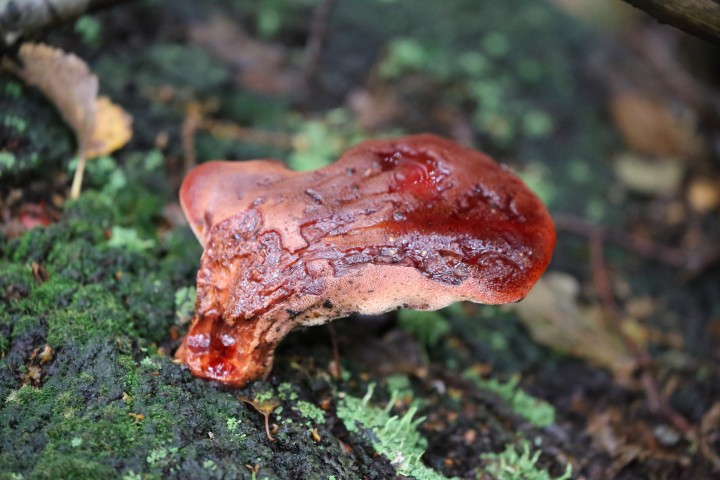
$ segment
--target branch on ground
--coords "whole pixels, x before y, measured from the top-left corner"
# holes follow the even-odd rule
[[[720,43],[720,3],[713,0],[624,0],[628,3],[648,13],[659,21],[673,26],[693,35],[714,43]]]
[[[125,0],[0,0],[0,38],[7,44],[12,44],[23,34],[77,17],[87,12],[107,7]]]

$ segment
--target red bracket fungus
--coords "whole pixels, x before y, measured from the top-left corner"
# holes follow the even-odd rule
[[[548,265],[555,242],[555,230],[551,218],[539,199],[513,174],[483,154],[432,135],[416,135],[396,139],[367,141],[347,151],[336,163],[312,172],[294,172],[274,160],[204,163],[190,172],[181,187],[180,200],[191,227],[205,248],[197,278],[198,297],[195,318],[175,357],[187,363],[194,375],[236,386],[269,374],[276,346],[289,332],[300,326],[316,325],[357,312],[377,314],[401,307],[423,310],[439,309],[459,300],[496,304],[518,301],[524,297]]]

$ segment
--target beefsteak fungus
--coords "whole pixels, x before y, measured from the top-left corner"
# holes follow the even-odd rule
[[[187,174],[179,196],[189,223],[205,249],[198,274],[196,314],[176,357],[186,363],[194,375],[236,386],[269,374],[275,348],[288,333],[299,326],[318,325],[353,313],[378,314],[401,307],[422,310],[435,310],[457,301],[497,304],[518,301],[526,295],[548,265],[555,242],[555,226],[541,201],[512,173],[483,154],[438,137],[428,134],[364,142],[346,152],[336,163],[312,172],[293,172],[277,161],[211,162],[200,165]]]

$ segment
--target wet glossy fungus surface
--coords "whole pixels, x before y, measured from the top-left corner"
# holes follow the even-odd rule
[[[391,140],[366,142],[346,152],[335,164],[314,172],[294,173],[269,160],[240,163],[214,162],[197,167],[185,180],[180,198],[191,225],[205,247],[198,278],[197,314],[177,357],[187,362],[194,374],[237,386],[268,373],[274,349],[281,339],[296,326],[322,323],[357,311],[374,314],[400,307],[435,310],[460,299],[486,303],[504,303],[522,299],[548,265],[555,239],[554,226],[541,202],[512,174],[482,154],[429,134]]]

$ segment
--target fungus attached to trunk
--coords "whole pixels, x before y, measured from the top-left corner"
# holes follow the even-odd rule
[[[269,373],[275,349],[284,336],[299,326],[316,325],[354,313],[377,314],[401,307],[422,310],[436,310],[456,301],[498,304],[522,300],[548,265],[555,242],[554,225],[542,203],[516,176],[481,153],[428,134],[387,140],[367,141],[347,151],[336,163],[313,172],[293,172],[277,161],[209,162],[196,167],[185,179],[179,198],[192,228],[205,249],[197,279],[196,315],[176,357],[188,364],[194,375],[238,386]]]

